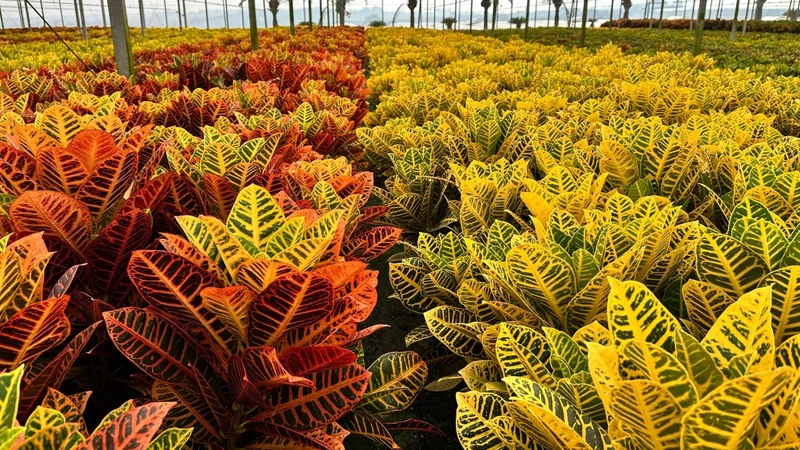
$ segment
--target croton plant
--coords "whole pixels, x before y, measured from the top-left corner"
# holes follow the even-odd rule
[[[0,448],[116,449],[241,448],[341,449],[348,434],[360,435],[396,449],[392,432],[405,430],[441,433],[426,422],[392,416],[410,405],[427,380],[428,365],[415,352],[394,352],[366,362],[361,342],[386,326],[363,326],[377,304],[377,273],[367,265],[395,245],[402,230],[385,223],[386,208],[372,203],[373,174],[362,171],[355,131],[366,114],[363,39],[360,30],[347,30],[351,43],[324,30],[289,41],[282,34],[257,53],[224,44],[205,53],[190,45],[177,50],[174,61],[157,52],[141,56],[137,81],[106,72],[88,73],[67,66],[57,71],[0,73],[0,237],[0,393]]]

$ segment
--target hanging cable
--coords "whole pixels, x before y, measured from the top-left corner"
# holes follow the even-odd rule
[[[46,20],[42,14],[31,4],[30,4],[29,0],[24,0],[27,5],[30,6],[43,21],[43,22],[54,34],[59,40],[75,57],[84,67],[88,72],[93,72],[89,67],[80,57],[58,33]]]

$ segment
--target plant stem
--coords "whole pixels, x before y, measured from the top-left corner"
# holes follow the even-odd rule
[[[236,405],[234,408],[236,412],[234,417],[231,422],[227,436],[225,447],[226,450],[234,450],[238,436],[239,432],[240,423],[242,419],[243,415],[243,407]]]

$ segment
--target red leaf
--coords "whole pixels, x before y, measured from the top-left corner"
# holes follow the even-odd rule
[[[89,177],[90,173],[78,157],[61,148],[53,147],[46,147],[39,149],[36,158],[36,178],[42,189],[53,190],[72,195],[77,192]]]
[[[99,219],[109,210],[113,211],[131,186],[135,175],[138,158],[136,153],[123,151],[112,156],[101,163],[82,186],[76,194],[76,198],[86,204],[94,217]]]
[[[402,229],[389,226],[382,226],[369,229],[353,237],[342,245],[342,254],[348,257],[355,258],[367,262],[381,255],[395,245],[401,235]]]
[[[323,370],[336,369],[356,362],[357,357],[354,353],[346,349],[336,346],[330,346],[318,345],[320,346],[302,347],[293,347],[284,352],[280,357],[280,361],[287,370],[293,374],[299,376],[303,376],[310,373]]]
[[[143,210],[156,210],[164,200],[169,192],[172,183],[173,173],[166,173],[149,180],[140,188],[134,191],[129,198],[123,202],[117,214],[122,214],[136,209]]]
[[[84,130],[75,135],[66,148],[67,153],[71,154],[78,158],[89,173],[93,172],[97,166],[110,157],[117,151],[116,144],[112,135],[108,132],[96,130]]]
[[[360,216],[357,219],[359,225],[368,224],[379,218],[383,217],[388,211],[388,206],[370,206],[362,209]]]
[[[16,232],[21,235],[43,232],[44,237],[57,239],[65,243],[79,255],[83,256],[88,246],[92,231],[92,218],[91,213],[87,207],[78,201],[64,194],[52,191],[30,191],[24,193],[14,201],[10,209],[10,216]]]
[[[193,442],[204,443],[212,443],[219,442],[222,438],[221,432],[227,429],[229,418],[227,412],[215,397],[207,397],[199,390],[186,384],[172,384],[161,382],[154,382],[151,390],[153,399],[161,402],[168,401],[177,403],[165,420],[165,427],[194,428],[191,438]]]
[[[236,283],[247,286],[256,293],[262,293],[277,279],[287,275],[299,273],[296,268],[288,264],[264,259],[252,259],[242,263],[237,269],[235,277]]]
[[[66,312],[73,326],[85,326],[103,320],[101,313],[115,309],[114,307],[105,302],[93,298],[89,295],[81,291],[74,291],[70,296],[70,300]]]
[[[119,148],[130,151],[139,152],[149,135],[154,126],[155,125],[149,124],[132,130],[124,140],[120,143]]]
[[[170,410],[175,405],[173,401],[163,403],[150,403],[133,409],[121,415],[95,432],[75,450],[88,450],[112,448],[116,450],[138,450],[146,448],[159,430],[164,419]]]
[[[352,335],[347,342],[342,345],[348,346],[354,342],[362,340],[365,338],[382,329],[389,328],[391,325],[383,324],[376,324],[359,331]]]
[[[244,286],[235,285],[222,288],[213,287],[205,288],[200,294],[203,299],[203,305],[213,313],[217,315],[230,332],[234,335],[237,341],[231,341],[228,349],[232,352],[238,351],[240,345],[247,342],[247,325],[248,321],[247,312],[249,306],[255,297],[255,295],[251,290]]]
[[[27,417],[41,401],[49,388],[58,389],[66,376],[68,371],[83,351],[101,322],[96,322],[77,334],[62,351],[41,370],[36,373],[32,370],[27,373],[23,381],[23,387],[21,391],[19,409],[21,417]]]
[[[356,260],[352,261],[343,261],[314,268],[311,272],[324,277],[332,283],[335,290],[339,290],[348,283],[355,279],[366,267],[366,263]]]
[[[62,342],[70,333],[70,324],[65,312],[69,299],[68,295],[32,304],[18,311],[7,321],[0,325],[0,369],[11,370],[24,363],[30,362],[46,351]]]
[[[144,248],[149,244],[152,232],[150,216],[139,210],[133,210],[128,213],[117,215],[111,223],[105,227],[93,241],[87,253],[87,258],[91,280],[98,294],[104,296],[110,300],[118,302],[124,299],[130,287],[130,282],[127,276],[126,270],[133,251]]]
[[[162,233],[162,237],[159,241],[167,251],[182,257],[186,259],[204,271],[211,273],[221,283],[227,278],[217,263],[212,260],[183,237],[177,235],[166,233]]]
[[[318,450],[332,450],[326,443],[308,435],[275,424],[264,422],[250,422],[245,426],[249,430],[257,432],[262,435],[253,443],[251,448],[256,449],[267,449]]]
[[[311,430],[319,428],[337,419],[352,409],[361,398],[366,390],[370,374],[367,370],[357,364],[352,364],[340,368],[312,373],[308,376],[314,383],[315,389],[295,386],[284,386],[270,394],[266,400],[270,408],[253,420],[266,419],[276,424],[297,430]]]
[[[295,376],[285,369],[278,358],[276,351],[273,347],[259,346],[247,348],[243,351],[241,356],[248,378],[259,391],[264,394],[277,387],[283,384],[289,384],[309,387],[313,387],[312,381],[299,376]]]
[[[368,270],[360,274],[341,289],[342,295],[346,295],[353,298],[358,304],[356,314],[353,315],[352,320],[361,323],[369,317],[377,302],[377,295],[378,271]]]
[[[260,392],[248,377],[244,363],[239,356],[234,355],[229,362],[228,380],[235,403],[242,405],[256,406],[264,410],[268,408]]]
[[[206,331],[216,344],[226,350],[235,338],[222,321],[220,317],[204,306],[200,292],[205,288],[218,286],[217,279],[188,260],[178,255],[164,251],[147,250],[134,252],[129,262],[128,271],[131,280],[144,299],[152,305],[168,314]]]
[[[250,336],[250,345],[270,345],[280,339],[283,334],[292,330],[312,325],[328,315],[332,309],[333,292],[332,285],[326,278],[309,273],[300,273],[285,276],[276,280],[261,294],[252,303],[249,310]]]
[[[224,221],[226,220],[233,206],[236,201],[237,193],[233,188],[230,182],[216,174],[206,173],[203,178],[204,192],[210,209],[216,217]]]
[[[119,351],[140,369],[152,377],[170,383],[182,383],[195,377],[191,367],[195,365],[204,376],[210,372],[200,352],[182,337],[173,324],[148,309],[128,307],[104,313],[103,315],[110,338]]]

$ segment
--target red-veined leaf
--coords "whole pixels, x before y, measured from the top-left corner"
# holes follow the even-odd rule
[[[199,392],[212,415],[215,419],[224,429],[228,428],[230,419],[231,419],[229,411],[222,405],[222,402],[214,389],[200,372],[194,366],[192,367],[195,377],[195,382]]]
[[[312,382],[305,378],[295,376],[284,368],[273,347],[259,346],[247,348],[243,351],[241,357],[248,378],[261,393],[265,394],[280,385],[285,384],[289,384],[309,387],[313,387]]]
[[[150,403],[133,409],[122,414],[96,431],[75,450],[88,450],[112,448],[116,450],[140,450],[146,448],[157,432],[169,411],[176,404],[173,402],[166,402],[162,403]]]
[[[195,378],[191,368],[194,365],[206,377],[210,371],[203,358],[201,353],[182,337],[172,323],[149,310],[132,307],[128,307],[107,312],[103,314],[109,336],[119,351],[144,372],[154,378],[170,383],[182,383]]]
[[[98,293],[105,294],[110,301],[117,302],[124,299],[130,287],[130,282],[127,276],[126,270],[133,251],[144,248],[149,244],[152,232],[150,218],[145,212],[138,210],[133,210],[127,213],[116,215],[113,221],[103,228],[99,235],[92,242],[87,253],[88,268],[93,285]]]
[[[171,409],[165,420],[165,427],[193,428],[192,441],[200,443],[212,443],[219,442],[222,438],[221,432],[227,428],[227,414],[216,398],[207,398],[197,389],[186,384],[171,384],[158,381],[152,385],[152,395],[154,400],[161,402],[175,402],[176,406]]]
[[[186,259],[201,269],[214,275],[218,282],[222,283],[226,278],[219,265],[212,260],[205,254],[183,237],[174,234],[162,233],[162,237],[159,241],[166,250]]]
[[[40,403],[48,387],[58,389],[66,376],[68,371],[81,354],[100,324],[96,322],[80,332],[62,349],[60,353],[38,372],[34,372],[33,367],[29,370],[24,379],[20,399],[19,409],[21,417],[27,417]]]
[[[237,355],[233,355],[229,361],[228,368],[228,381],[234,401],[237,404],[248,406],[256,406],[263,410],[268,408],[262,395],[256,387],[250,380],[247,373],[242,358]]]
[[[251,290],[244,286],[230,286],[225,288],[209,287],[204,289],[200,293],[205,308],[217,315],[230,332],[237,340],[243,344],[247,344],[248,308],[255,297],[255,295]],[[235,345],[229,350],[236,351],[238,346]]]
[[[250,326],[249,335],[251,345],[270,345],[280,339],[284,333],[299,328],[310,326],[327,316],[332,310],[332,299],[333,295],[332,284],[325,278],[309,273],[301,273],[284,276],[276,280],[250,304],[249,315]]]
[[[35,161],[29,155],[10,146],[4,144],[0,144],[0,192],[15,195],[21,195],[23,192],[40,188],[34,180],[35,172]]]
[[[363,329],[358,331],[351,336],[348,341],[343,344],[345,345],[349,345],[357,341],[363,340],[365,338],[382,329],[389,328],[391,325],[383,324],[376,324]]]
[[[291,373],[297,376],[303,376],[316,371],[327,370],[339,368],[356,362],[356,355],[347,349],[336,346],[322,346],[300,347],[294,347],[287,350],[280,356],[280,360],[284,367]]]
[[[70,195],[75,194],[86,181],[91,174],[85,167],[79,158],[64,149],[55,147],[44,147],[39,150],[36,157],[36,178],[42,189],[58,191]]]
[[[61,343],[70,333],[70,324],[65,312],[69,297],[64,296],[32,304],[14,314],[8,321],[0,325],[0,368],[10,370],[33,360],[44,352]]]
[[[199,215],[205,212],[195,185],[186,175],[173,175],[169,192],[163,201],[177,214],[184,214]]]
[[[359,225],[363,224],[367,224],[372,222],[379,218],[383,217],[388,211],[388,207],[384,206],[370,206],[362,209],[360,214],[357,219]]]
[[[56,239],[65,243],[80,256],[84,255],[89,244],[92,231],[92,214],[86,206],[69,196],[58,192],[50,191],[28,191],[14,201],[9,212],[15,231],[21,235],[43,232],[43,237]]]
[[[132,152],[121,152],[112,156],[101,163],[82,186],[76,194],[76,198],[86,205],[95,218],[100,219],[108,211],[116,208],[126,192],[130,187],[135,176],[138,156]]]
[[[276,347],[280,355],[289,348],[294,347],[309,346],[322,344],[333,345],[343,345],[357,330],[357,324],[352,319],[358,312],[361,305],[352,297],[347,296],[334,299],[332,311],[323,318],[311,325],[293,330],[286,334]]]
[[[97,166],[107,159],[111,157],[117,150],[116,144],[112,135],[108,132],[96,130],[85,130],[76,134],[69,143],[66,148],[66,152],[71,154],[78,158],[89,173],[93,172]]]
[[[200,292],[207,287],[216,287],[219,283],[214,277],[183,257],[169,252],[148,250],[134,252],[128,265],[128,274],[139,292],[149,303],[171,315],[205,330],[216,344],[227,350],[235,339],[220,318],[204,306]]]
[[[263,422],[257,422],[246,424],[248,430],[260,433],[262,435],[246,447],[249,449],[258,450],[283,450],[287,449],[296,450],[332,450],[326,443],[305,434],[275,424]]]
[[[340,291],[343,295],[351,297],[359,304],[358,312],[351,318],[356,322],[362,322],[369,317],[377,302],[378,271],[366,270],[348,282]]]
[[[142,148],[154,126],[153,123],[132,129],[122,142],[120,142],[119,147],[121,149],[135,152],[139,152],[141,148]]]
[[[261,416],[276,424],[298,430],[310,430],[319,428],[337,419],[352,408],[361,398],[365,392],[370,374],[362,367],[357,364],[351,364],[340,368],[316,372],[308,375],[314,383],[315,389],[295,386],[283,386],[269,395],[266,400],[270,408]]]
[[[355,258],[367,262],[381,255],[394,246],[400,236],[402,229],[389,226],[382,226],[369,229],[353,237],[342,245],[342,254],[348,257]]]
[[[314,268],[311,272],[324,277],[332,282],[334,290],[339,290],[353,280],[366,269],[366,263],[356,260],[344,261]]]
[[[165,156],[168,145],[167,142],[164,142],[154,148],[144,146],[137,151],[139,155],[139,160],[138,171],[134,185],[137,188],[144,182],[152,178],[159,164]],[[123,144],[121,148],[126,148]]]
[[[253,259],[244,262],[238,266],[235,276],[236,283],[244,285],[248,287],[258,294],[264,292],[271,283],[276,279],[285,275],[299,273],[295,268],[288,264],[278,262],[265,259]]]
[[[230,182],[223,178],[215,174],[210,173],[206,173],[203,178],[204,192],[210,209],[216,217],[224,221],[228,216],[233,206],[236,202],[237,193],[233,188]]]
[[[148,210],[152,211],[158,209],[169,193],[172,185],[173,173],[169,172],[149,180],[142,186],[134,191],[121,205],[117,214],[123,214],[132,210],[138,209],[143,211]]]
[[[111,305],[101,300],[94,299],[89,295],[81,291],[73,291],[70,296],[70,301],[67,308],[67,314],[73,326],[86,326],[99,321],[103,322],[102,313],[115,309]]]

